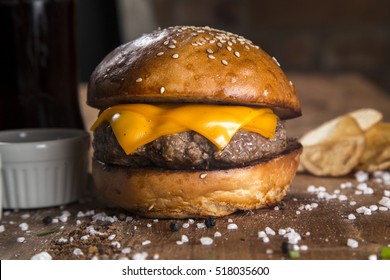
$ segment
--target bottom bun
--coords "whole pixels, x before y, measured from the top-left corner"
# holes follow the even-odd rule
[[[124,167],[108,165],[96,160],[93,161],[93,177],[98,192],[105,200],[142,216],[153,218],[179,218],[217,216],[222,216],[230,214],[238,210],[249,210],[272,206],[282,200],[296,173],[299,163],[299,157],[302,151],[302,147],[299,143],[295,143],[279,156],[250,166],[223,170],[213,170],[207,171],[148,169],[132,169]]]

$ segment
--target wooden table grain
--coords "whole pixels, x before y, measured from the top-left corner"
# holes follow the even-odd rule
[[[361,194],[357,191],[358,183],[352,174],[340,178],[318,177],[307,174],[298,174],[279,209],[262,209],[246,212],[240,212],[216,219],[216,225],[212,227],[204,227],[204,220],[154,220],[133,216],[123,210],[107,206],[94,193],[92,180],[82,199],[78,203],[52,208],[33,210],[5,211],[0,225],[4,226],[4,231],[0,233],[0,259],[29,259],[35,254],[46,250],[54,259],[114,259],[144,257],[151,259],[287,259],[291,258],[282,248],[287,244],[288,238],[283,231],[295,231],[296,246],[290,245],[289,249],[299,250],[300,259],[367,259],[373,255],[377,255],[382,247],[390,245],[390,211],[372,211],[371,215],[358,214],[355,210],[362,206],[378,205],[386,190],[390,190],[390,186],[370,179],[367,186],[373,189],[373,194]],[[289,135],[300,135],[329,119],[352,110],[367,107],[378,109],[383,112],[385,120],[390,122],[390,95],[379,88],[363,77],[354,73],[334,74],[306,74],[292,73],[288,75],[296,87],[302,103],[303,117],[288,122]],[[80,96],[81,108],[88,127],[96,116],[96,111],[85,106],[85,86],[82,86]],[[319,198],[317,193],[308,191],[310,185],[312,191],[322,187],[331,199]],[[58,222],[47,225],[42,222],[44,217],[58,218]],[[200,238],[209,236],[214,242],[210,245],[202,245]],[[347,246],[348,239],[355,239],[359,244],[357,248]],[[28,230],[23,232],[19,226],[22,223],[28,223]],[[179,231],[171,231],[171,223],[177,223]],[[267,232],[267,238],[258,237],[261,231]],[[228,229],[229,224],[236,224],[238,229]],[[348,219],[348,214],[355,214],[356,220]],[[17,242],[17,237],[24,237],[24,242]],[[80,249],[82,254],[74,253],[76,248]],[[99,233],[93,236],[92,229]]]

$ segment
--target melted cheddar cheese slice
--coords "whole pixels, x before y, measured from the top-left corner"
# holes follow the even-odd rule
[[[268,108],[257,108],[241,106],[204,105],[200,104],[192,105],[161,105],[139,104],[126,104],[111,107],[102,112],[94,124],[92,125],[91,130],[94,130],[105,121],[109,122],[116,137],[119,143],[127,155],[131,154],[138,148],[162,136],[190,130],[197,132],[212,142],[217,148],[221,150],[227,146],[233,136],[239,129],[243,129],[257,133],[267,138],[273,138],[275,133],[277,121],[277,116]]]

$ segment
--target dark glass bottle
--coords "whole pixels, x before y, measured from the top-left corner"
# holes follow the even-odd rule
[[[1,49],[0,59],[2,66],[0,72],[0,129],[31,127],[62,127],[83,128],[83,124],[78,101],[78,83],[79,79],[76,34],[76,7],[75,0],[0,0],[0,39]]]

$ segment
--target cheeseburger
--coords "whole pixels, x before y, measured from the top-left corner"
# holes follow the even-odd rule
[[[87,104],[100,110],[99,116],[91,128],[94,134],[93,176],[98,193],[109,202],[143,216],[158,218],[173,218],[219,216],[230,214],[238,210],[250,210],[275,205],[283,198],[296,173],[302,146],[294,139],[287,137],[284,120],[301,116],[300,104],[293,85],[286,77],[277,61],[251,42],[241,36],[208,27],[177,26],[155,31],[131,42],[121,45],[106,56],[93,72],[88,87]]]

